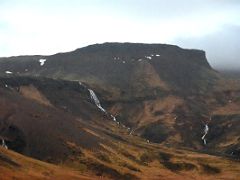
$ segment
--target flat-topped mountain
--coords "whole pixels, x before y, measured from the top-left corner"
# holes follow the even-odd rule
[[[108,90],[115,99],[121,97],[121,99],[128,98],[132,96],[141,97],[156,95],[169,90],[180,90],[183,92],[199,92],[207,90],[217,76],[210,66],[206,59],[204,51],[196,50],[186,50],[173,45],[157,44],[112,43],[106,43],[104,44],[97,44],[78,49],[74,51],[66,53],[61,53],[50,56],[27,56],[4,58],[0,58],[0,72],[2,75],[6,73],[12,73],[15,75],[24,75],[43,76],[53,78],[59,78],[69,80],[78,80],[99,87],[97,89]]]
[[[210,116],[210,108],[206,106],[206,102],[202,96],[212,91],[217,82],[220,78],[218,74],[212,69],[207,60],[204,51],[183,49],[177,46],[162,44],[115,43],[105,43],[92,45],[70,52],[64,53],[60,53],[50,56],[27,56],[4,58],[0,59],[0,71],[3,76],[39,76],[57,79],[76,81],[87,84],[95,90],[103,105],[116,116],[122,123],[131,128],[137,133],[155,142],[167,142],[168,137],[170,142],[177,141],[186,145],[193,146],[193,143],[202,144],[201,138],[197,137],[201,135],[202,127],[202,114]],[[194,128],[196,133],[190,141],[188,134],[189,128]],[[197,121],[192,121],[192,119],[200,119]],[[181,121],[184,125],[179,126]],[[175,137],[181,137],[180,139]]]

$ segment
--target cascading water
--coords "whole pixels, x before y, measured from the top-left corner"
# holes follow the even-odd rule
[[[102,107],[98,98],[94,91],[90,89],[88,89],[90,94],[91,99],[92,99],[97,107],[102,111],[106,113],[106,110]]]
[[[4,139],[2,139],[2,145],[0,145],[6,149],[8,149],[7,145],[6,144]]]
[[[205,138],[208,133],[209,129],[209,127],[206,123],[204,129],[204,136],[203,134],[202,139],[205,145],[207,144],[206,138]]]
[[[100,102],[97,96],[93,90],[92,89],[88,89],[88,90],[90,94],[91,99],[92,99],[97,107],[102,111],[107,114],[107,111],[102,107]],[[117,121],[116,117],[111,114],[110,115],[114,122],[115,121],[117,124],[121,124]]]
[[[119,126],[120,124],[121,123],[117,121],[116,117],[106,111],[102,106],[99,99],[98,98],[96,94],[92,89],[88,89],[91,99],[92,99],[97,107],[103,112],[108,115],[110,115],[110,116],[114,122],[116,122]],[[121,124],[122,126],[123,127],[128,129],[129,130],[131,129],[125,126],[126,125]],[[78,82],[80,86],[82,86],[87,87],[85,86],[79,81],[80,82]]]

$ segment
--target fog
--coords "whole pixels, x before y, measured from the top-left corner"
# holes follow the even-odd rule
[[[27,55],[37,54],[48,55],[60,52],[70,51],[90,44],[108,42],[131,42],[176,44],[182,47],[202,49],[205,50],[209,61],[212,66],[216,68],[240,68],[239,58],[240,46],[239,36],[240,30],[240,1],[238,0],[165,0],[93,0],[89,1],[83,0],[43,0],[39,1],[31,0],[20,1],[16,0],[0,0],[0,57],[6,56]]]
[[[216,69],[223,70],[221,69],[232,70],[240,70],[240,35],[239,37],[240,30],[240,26],[231,26],[228,25],[224,26],[216,32],[207,35],[199,38],[180,38],[175,40],[174,43],[186,48],[193,48],[202,49],[206,51],[207,58],[211,65]]]

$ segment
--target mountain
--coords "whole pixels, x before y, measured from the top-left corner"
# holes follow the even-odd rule
[[[116,98],[127,99],[133,97],[151,96],[153,93],[157,95],[170,90],[184,90],[188,92],[205,90],[210,86],[216,75],[212,70],[205,57],[205,52],[198,50],[187,50],[171,45],[151,44],[111,43],[93,45],[67,53],[61,53],[50,56],[27,56],[7,58],[1,58],[1,73],[2,75],[9,71],[16,75],[26,75],[43,76],[53,78],[59,78],[69,80],[78,80],[89,84],[94,85],[103,90],[107,89],[112,96]],[[186,77],[188,77],[188,81],[186,83]],[[39,62],[43,59],[43,63]]]
[[[234,179],[238,174],[238,164],[228,158],[237,160],[240,156],[240,136],[238,132],[240,124],[238,120],[240,116],[240,87],[236,81],[227,79],[218,72],[211,68],[205,56],[205,52],[200,50],[183,49],[177,46],[161,44],[109,43],[91,45],[66,53],[61,53],[49,56],[24,56],[4,58],[0,58],[0,137],[10,149],[27,156],[43,161],[76,169],[87,176],[101,176],[112,179],[135,179],[149,177],[157,179],[161,174],[165,177],[178,178],[188,177],[190,179],[203,177],[208,179],[213,174],[220,178]],[[233,164],[233,169],[229,168],[229,164]],[[213,155],[206,155],[202,153],[207,153]],[[215,156],[226,157],[224,159]]]

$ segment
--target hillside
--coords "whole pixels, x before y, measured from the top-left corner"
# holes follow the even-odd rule
[[[169,136],[174,137],[174,143],[182,141],[177,137],[184,136],[183,141],[188,137],[188,133],[178,131],[183,128],[175,125],[180,123],[174,121],[177,115],[180,122],[184,120],[183,125],[188,127],[193,126],[194,130],[197,134],[193,136],[193,140],[198,142],[189,141],[189,146],[193,146],[193,143],[201,144],[201,140],[198,140],[202,130],[201,122],[192,122],[193,118],[202,119],[201,114],[209,114],[208,110],[205,106],[204,101],[200,105],[197,101],[204,99],[203,95],[213,88],[220,76],[211,68],[206,59],[204,52],[199,50],[186,50],[173,45],[155,44],[109,43],[88,46],[68,53],[61,53],[50,56],[24,56],[20,57],[4,58],[0,60],[1,70],[3,76],[42,76],[56,79],[61,79],[79,81],[87,84],[96,91],[104,107],[105,107],[118,117],[119,121],[128,126],[141,135],[155,142],[161,142]],[[161,137],[157,134],[162,129],[167,129],[162,132]],[[180,117],[184,113],[188,114],[187,117]],[[195,100],[188,99],[191,95]],[[161,125],[155,126],[156,123]]]
[[[3,149],[4,148],[0,147],[0,172],[1,180],[7,180],[18,179],[22,180],[33,179],[58,179],[63,180],[67,178],[74,179],[84,179],[82,180],[92,179],[94,175],[91,175],[92,178],[88,175],[82,175],[71,169],[66,167],[62,167],[51,164],[50,164],[33,159],[30,158],[11,151]]]
[[[211,68],[207,61],[204,51],[183,49],[177,46],[160,44],[105,43],[89,46],[66,53],[61,53],[50,56],[27,56],[0,58],[0,138],[4,139],[8,148],[24,155],[43,161],[77,170],[76,176],[83,174],[113,179],[140,179],[165,177],[169,179],[183,178],[196,179],[211,179],[213,175],[219,178],[228,179],[235,179],[239,174],[237,170],[239,166],[238,162],[230,159],[240,159],[240,136],[238,131],[240,124],[238,120],[240,116],[240,87],[236,81],[226,79],[220,74]]]

